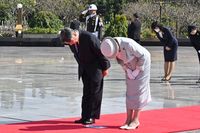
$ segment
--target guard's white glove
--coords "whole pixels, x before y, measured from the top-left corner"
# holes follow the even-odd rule
[[[198,50],[198,53],[200,53],[200,50]]]
[[[80,13],[82,14],[86,14],[88,11],[89,10],[85,10]]]

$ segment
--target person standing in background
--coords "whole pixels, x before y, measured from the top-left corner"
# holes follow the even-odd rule
[[[157,22],[153,22],[151,25],[152,30],[155,32],[157,37],[164,46],[163,48],[165,64],[164,62],[164,77],[160,80],[164,81],[168,81],[171,80],[172,72],[174,71],[175,67],[175,62],[177,59],[177,55],[178,43],[177,39],[173,36],[171,31],[169,30],[170,29],[161,25],[156,21]]]
[[[199,62],[200,64],[200,31],[198,31],[196,26],[192,25],[189,25],[188,28],[188,34],[190,41],[192,45],[195,49],[198,55]]]
[[[73,20],[72,20],[70,24],[70,28],[74,30],[79,30],[80,28],[80,21],[76,19],[75,19]]]
[[[141,28],[141,21],[140,21],[138,13],[134,13],[133,15],[134,17],[134,21],[131,21],[131,22],[128,27],[128,38],[130,38],[134,40],[138,43],[140,44],[140,40]]]
[[[135,41],[129,38],[121,37],[107,37],[105,38],[104,38],[101,44],[101,50],[104,55],[108,58],[115,58],[122,67],[124,69],[126,76],[126,101],[127,117],[125,123],[119,128],[122,129],[127,129],[125,130],[136,129],[140,125],[139,118],[140,113],[143,108],[151,101],[150,84],[150,74],[151,60],[151,56],[147,49],[146,49],[139,44]]]
[[[188,36],[192,45],[195,49],[197,53],[199,62],[199,66],[200,64],[200,32],[197,28],[197,27],[193,25],[189,25],[188,28]],[[197,82],[198,83],[200,83],[200,77]]]

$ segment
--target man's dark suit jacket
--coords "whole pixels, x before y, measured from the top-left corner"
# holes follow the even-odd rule
[[[141,23],[140,20],[136,19],[132,22],[131,23],[128,27],[128,37],[133,39],[134,40],[140,40],[141,27]]]

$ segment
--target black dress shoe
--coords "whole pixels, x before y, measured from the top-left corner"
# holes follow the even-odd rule
[[[196,80],[196,83],[200,83],[200,79],[199,78],[197,82]]]
[[[83,123],[84,121],[84,119],[80,118],[82,119],[76,120],[75,119],[74,123]]]
[[[91,124],[95,123],[95,119],[91,118],[84,120],[82,124],[87,125],[87,124]]]
[[[161,80],[161,81],[165,81],[166,79],[164,76]]]

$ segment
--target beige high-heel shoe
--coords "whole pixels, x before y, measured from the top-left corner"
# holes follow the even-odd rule
[[[133,122],[131,122],[128,126],[127,128],[126,126],[126,130],[133,130],[139,128],[140,123],[138,122],[139,123]]]
[[[121,129],[125,129],[129,126],[126,124],[125,125],[118,127]]]

